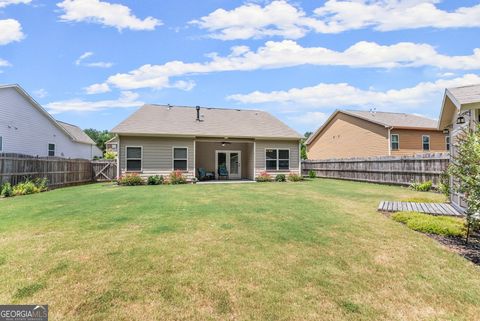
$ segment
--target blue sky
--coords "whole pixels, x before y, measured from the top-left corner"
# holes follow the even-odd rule
[[[76,124],[84,128],[110,129],[144,103],[261,109],[269,111],[300,132],[316,129],[335,109],[341,108],[415,113],[438,118],[444,88],[480,82],[480,2],[468,0],[442,1],[437,0],[305,1],[196,1],[56,0],[0,0],[0,83],[18,83],[58,119]]]

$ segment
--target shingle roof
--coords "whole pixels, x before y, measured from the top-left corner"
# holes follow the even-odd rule
[[[336,110],[327,120],[324,124],[320,127],[306,140],[305,144],[310,144],[332,120],[338,113],[341,113],[369,121],[385,127],[401,128],[416,129],[428,129],[437,130],[437,121],[435,120],[420,116],[411,114],[386,112],[377,112],[349,110]]]
[[[196,107],[155,105],[145,105],[114,128],[111,131],[118,134],[172,135],[185,136],[228,137],[257,138],[285,138],[300,139],[301,135],[267,112],[256,110],[247,110],[212,108],[203,107],[200,109],[201,121],[196,121]]]
[[[96,144],[82,129],[77,126],[71,124],[56,120],[74,139],[76,142],[95,145]]]
[[[383,125],[390,127],[394,127],[421,128],[426,128],[437,129],[437,121],[432,119],[427,118],[422,116],[411,114],[402,113],[382,112],[376,112],[372,113],[368,111],[354,111],[346,110],[345,113],[365,119]]]
[[[464,105],[462,104],[476,103],[480,102],[480,84],[476,84],[478,85],[472,85],[453,88],[448,88],[447,90],[459,104]]]

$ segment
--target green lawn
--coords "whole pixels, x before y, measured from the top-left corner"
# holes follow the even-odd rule
[[[398,200],[416,197],[439,201],[443,198],[439,194],[414,192],[405,188],[341,181],[315,179],[299,183],[284,183],[118,187],[106,183],[61,189],[46,193],[0,200],[0,303],[49,303],[51,320],[336,320],[478,320],[480,313],[480,269],[461,257],[448,251],[431,239],[377,213],[376,208],[381,199]]]

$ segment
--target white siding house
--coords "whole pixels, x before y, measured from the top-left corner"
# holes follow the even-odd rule
[[[76,158],[91,159],[95,156],[102,156],[102,152],[95,144],[81,129],[76,126],[58,121],[56,120],[48,113],[29,95],[18,85],[5,85],[0,87],[0,153],[16,153],[42,157],[51,156],[70,158]]]

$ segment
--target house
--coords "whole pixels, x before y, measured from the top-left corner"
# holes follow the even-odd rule
[[[101,150],[96,146],[94,141],[77,126],[56,120],[43,108],[22,88],[17,84],[0,86],[0,153],[16,153],[44,157],[52,156],[68,158],[76,158],[91,159],[95,156],[102,156]]]
[[[116,134],[119,145],[118,170],[119,175],[131,172],[139,173],[143,176],[156,175],[167,175],[175,170],[181,170],[189,179],[199,175],[197,169],[201,168],[215,173],[218,180],[218,168],[227,169],[229,179],[246,179],[253,180],[261,171],[266,171],[273,175],[280,173],[300,172],[300,135],[276,118],[264,111],[231,109],[156,105],[145,105],[138,110],[111,131]]]
[[[106,151],[110,152],[114,152],[117,153],[118,151],[118,140],[116,136],[114,136],[109,140],[105,142]]]
[[[438,129],[442,130],[448,133],[449,139],[452,143],[451,155],[455,155],[455,148],[454,144],[459,134],[465,129],[471,128],[472,130],[476,129],[476,125],[480,123],[480,84],[476,85],[466,86],[461,87],[449,88],[445,90],[439,122]],[[451,195],[451,202],[453,206],[460,210],[466,207],[465,201],[460,194],[453,192]]]
[[[450,148],[447,136],[437,129],[437,121],[416,115],[400,113],[344,110],[337,110],[329,117],[327,121],[308,138],[306,142],[308,159],[324,159],[381,156],[404,156],[422,153],[445,152]]]

